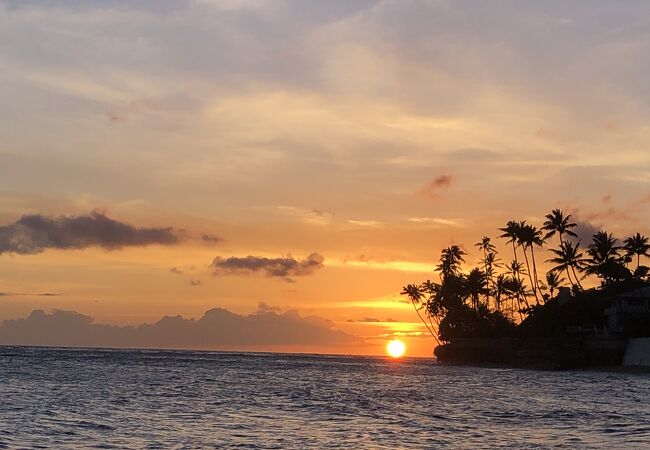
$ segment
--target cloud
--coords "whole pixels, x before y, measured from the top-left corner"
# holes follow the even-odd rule
[[[302,208],[290,206],[277,206],[273,208],[275,212],[295,218],[305,224],[322,226],[330,224],[335,214],[323,210]]]
[[[201,235],[201,240],[206,243],[211,244],[216,244],[222,242],[223,242],[224,239],[218,236],[211,234],[205,233]]]
[[[346,322],[355,323],[393,323],[397,322],[395,319],[389,318],[384,319],[386,320],[381,320],[377,318],[371,317],[362,317],[364,318],[356,319],[350,319]]]
[[[312,253],[307,258],[300,260],[289,256],[278,258],[270,258],[257,256],[235,257],[222,258],[217,256],[213,261],[211,265],[214,275],[244,275],[261,274],[267,277],[280,277],[284,278],[296,276],[302,276],[309,275],[322,268],[324,259],[323,256],[317,253]]]
[[[39,310],[33,311],[28,317],[4,321],[0,326],[0,345],[33,345],[99,347],[174,348],[214,349],[219,348],[244,348],[248,346],[280,346],[291,345],[314,346],[336,345],[354,342],[359,339],[334,328],[332,322],[318,317],[302,317],[296,311],[278,312],[264,308],[250,315],[240,315],[221,308],[215,308],[208,311],[199,319],[187,319],[180,316],[166,316],[155,323],[136,326],[119,326],[94,323],[93,317],[71,311],[55,310],[50,313]]]
[[[62,294],[56,293],[52,293],[48,292],[42,293],[20,293],[4,292],[0,292],[0,297],[26,296],[35,296],[50,297],[59,296]]]
[[[379,319],[371,317],[364,317],[360,319],[349,319],[348,322],[357,323],[379,323],[381,322]]]
[[[382,222],[374,220],[359,220],[352,219],[348,220],[349,225],[350,224],[358,227],[369,228],[378,228],[383,226],[384,224]]]
[[[434,227],[448,226],[449,227],[459,227],[463,226],[462,220],[458,219],[449,219],[434,217],[411,217],[407,220],[412,223],[425,224]]]
[[[436,199],[439,197],[440,191],[444,190],[450,187],[454,179],[451,175],[444,174],[437,177],[432,180],[419,191],[419,194],[427,197],[431,199]]]
[[[602,225],[595,223],[588,219],[572,214],[572,220],[578,225],[574,230],[578,237],[572,238],[573,241],[580,241],[582,247],[586,247],[592,243],[592,239],[595,234],[602,229]]]
[[[107,249],[117,249],[129,246],[143,246],[155,244],[164,245],[172,245],[180,242],[180,236],[171,228],[140,228],[111,219],[101,212],[94,212],[88,215],[76,216],[49,217],[38,214],[22,216],[19,220],[11,224],[0,227],[0,253],[34,254],[43,252],[48,249],[80,249],[90,247],[101,247]]]

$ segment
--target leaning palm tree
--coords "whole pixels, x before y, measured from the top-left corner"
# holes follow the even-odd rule
[[[577,227],[577,223],[571,222],[571,215],[566,215],[559,209],[553,209],[551,213],[545,216],[546,220],[541,228],[547,232],[543,239],[548,239],[557,233],[559,237],[560,247],[562,247],[564,240],[564,235],[573,237],[577,237],[577,235],[572,229]],[[574,284],[571,278],[568,266],[565,270],[570,283]]]
[[[574,245],[567,241],[563,241],[559,249],[549,249],[551,253],[556,256],[547,260],[547,261],[556,265],[550,270],[555,271],[566,271],[568,274],[570,269],[576,282],[570,281],[573,285],[582,290],[582,285],[580,282],[580,278],[577,273],[577,271],[582,271],[587,260],[583,257],[583,253],[579,251],[580,242],[578,242]]]
[[[420,313],[420,310],[426,306],[424,300],[423,302],[424,295],[423,291],[420,286],[413,284],[409,284],[402,289],[401,295],[407,296],[411,302],[418,316],[429,332],[439,345],[440,343],[438,338],[431,327],[429,325],[424,319]]]
[[[624,240],[623,248],[628,256],[636,255],[637,261],[637,270],[639,270],[640,264],[640,260],[641,256],[650,257],[650,243],[649,238],[637,232],[636,234],[629,237]]]

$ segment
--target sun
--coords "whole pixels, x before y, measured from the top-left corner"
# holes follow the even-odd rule
[[[386,350],[389,355],[394,358],[398,358],[404,355],[406,348],[405,344],[399,340],[392,340],[386,345]]]

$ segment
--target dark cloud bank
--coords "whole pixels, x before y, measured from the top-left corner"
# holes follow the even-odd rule
[[[42,252],[47,249],[80,249],[94,246],[109,249],[117,249],[129,246],[144,246],[153,244],[170,245],[178,243],[180,239],[179,235],[173,228],[140,228],[111,219],[101,212],[94,212],[88,215],[75,216],[49,217],[37,214],[24,216],[14,223],[0,227],[0,253],[34,254]]]
[[[4,321],[0,326],[0,345],[36,345],[81,347],[213,349],[258,346],[328,346],[355,342],[358,338],[332,328],[332,322],[316,317],[302,317],[295,311],[280,313],[263,305],[257,312],[249,315],[241,315],[219,308],[209,310],[199,319],[186,319],[180,316],[166,316],[154,324],[145,324],[137,326],[122,326],[95,324],[91,317],[72,311],[54,310],[51,314],[37,309],[25,318]]]
[[[324,257],[317,253],[312,253],[307,258],[300,260],[289,256],[278,258],[271,258],[255,256],[237,257],[227,257],[229,258],[216,257],[212,262],[211,267],[215,275],[242,275],[261,274],[268,277],[279,277],[283,278],[309,275],[323,267]]]

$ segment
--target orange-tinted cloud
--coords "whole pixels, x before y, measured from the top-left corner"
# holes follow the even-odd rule
[[[427,197],[431,199],[437,199],[441,191],[449,188],[454,180],[453,176],[446,174],[444,174],[437,177],[432,180],[419,191],[419,194]]]

